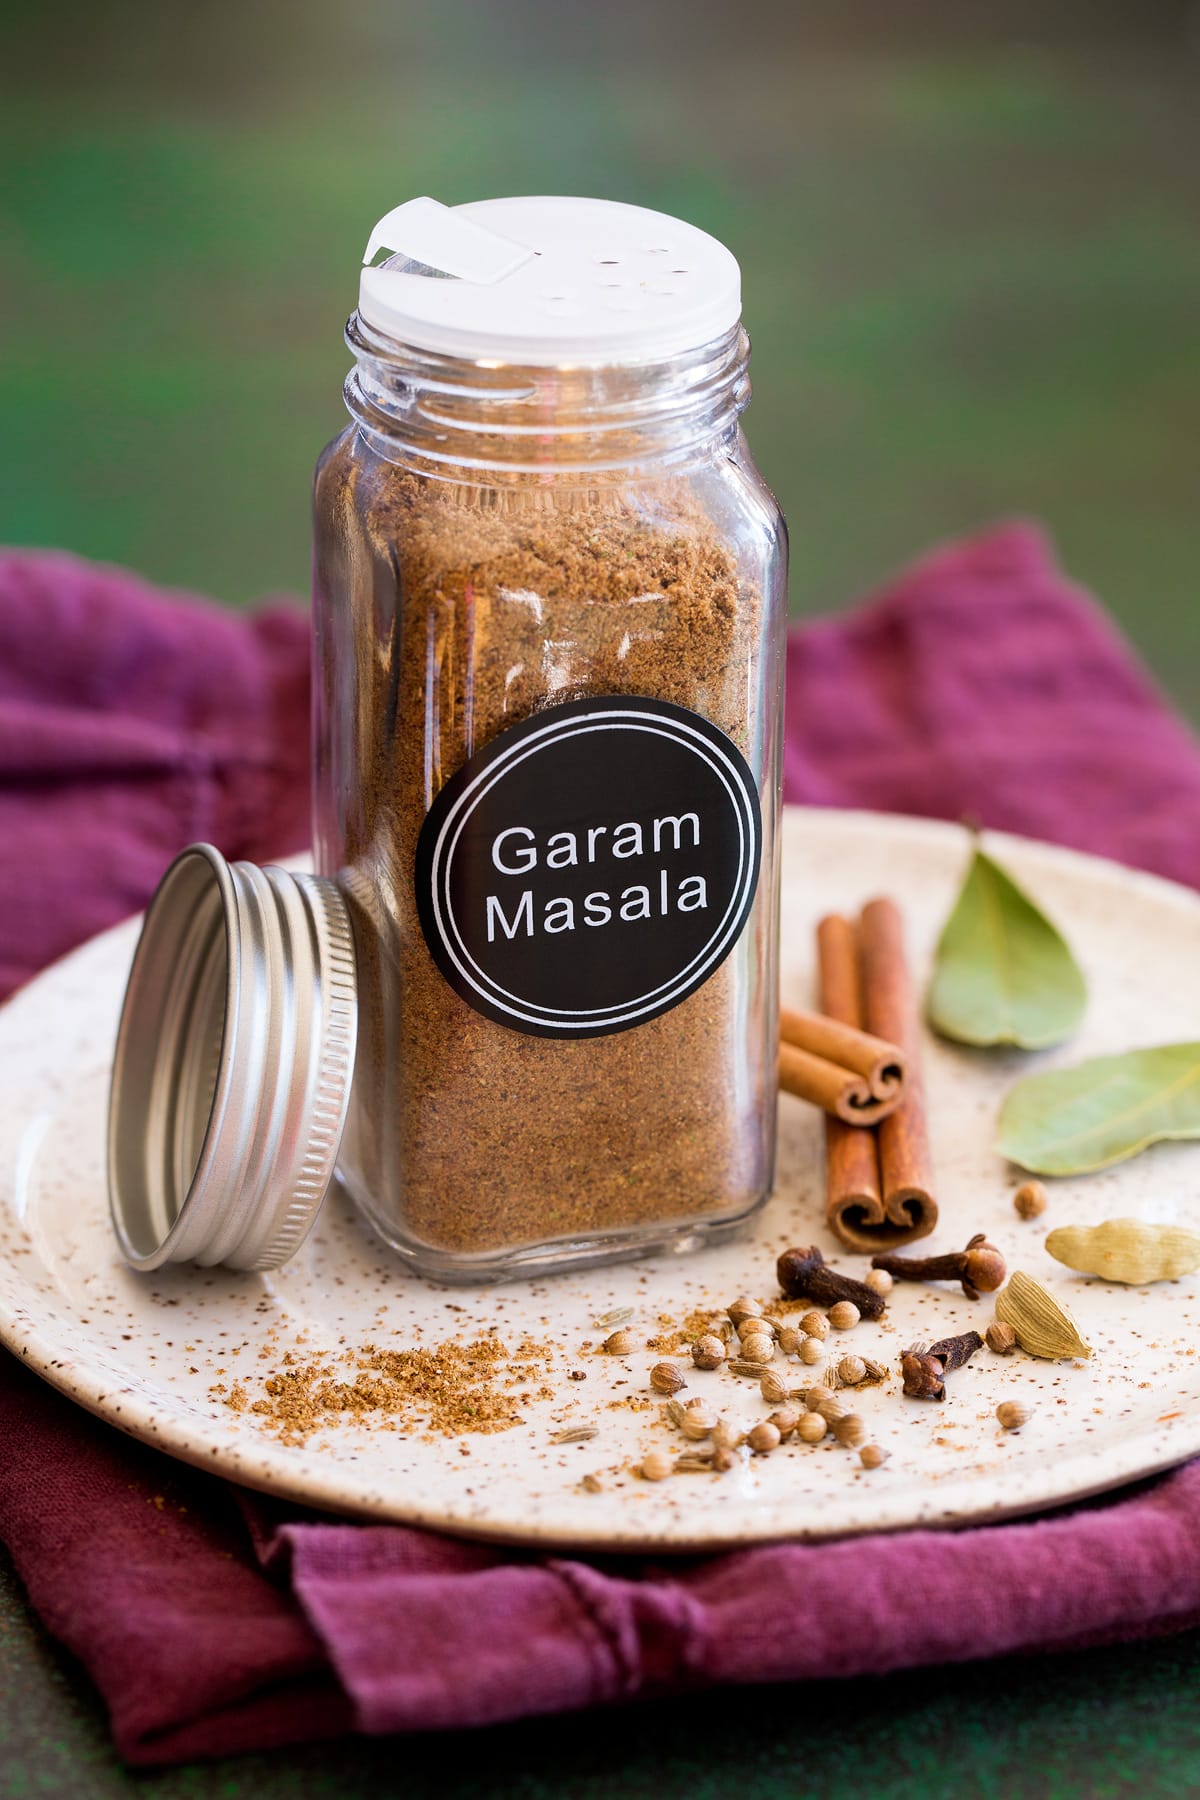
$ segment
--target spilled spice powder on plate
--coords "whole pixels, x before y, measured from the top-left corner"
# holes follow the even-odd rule
[[[287,1445],[301,1445],[318,1430],[345,1423],[370,1422],[372,1427],[452,1436],[503,1431],[524,1422],[521,1406],[555,1397],[546,1379],[552,1346],[523,1341],[513,1354],[500,1338],[488,1335],[463,1343],[448,1341],[433,1348],[386,1349],[371,1343],[342,1356],[284,1354],[279,1367],[261,1380],[261,1391],[252,1400],[245,1384],[209,1390],[233,1410],[257,1415]]]

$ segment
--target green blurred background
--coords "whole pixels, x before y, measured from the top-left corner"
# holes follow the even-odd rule
[[[1032,4],[663,0],[339,0],[65,2],[8,16],[1,131],[0,296],[8,341],[1,376],[0,539],[69,547],[235,603],[307,584],[309,475],[319,447],[341,427],[342,332],[368,227],[397,200],[426,191],[446,201],[539,190],[611,195],[681,214],[727,240],[743,262],[756,388],[749,435],[793,526],[795,611],[835,609],[934,540],[1003,514],[1034,513],[1052,528],[1068,567],[1109,604],[1180,704],[1200,717],[1196,452],[1200,442],[1200,130],[1197,11],[1180,0],[1039,0]]]

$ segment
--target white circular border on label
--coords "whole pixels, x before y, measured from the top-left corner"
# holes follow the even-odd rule
[[[642,708],[606,708],[548,720],[542,729],[513,743],[509,752],[500,751],[457,795],[439,829],[431,855],[431,896],[434,918],[444,949],[464,983],[488,1005],[520,1023],[557,1030],[596,1032],[598,1028],[618,1029],[662,1013],[699,986],[726,956],[746,920],[760,863],[761,820],[756,797],[753,802],[732,759],[723,757],[718,742],[671,714]],[[638,729],[685,745],[715,772],[733,799],[739,837],[739,867],[731,899],[707,945],[667,982],[635,1002],[583,1012],[542,1008],[502,989],[475,963],[462,939],[449,898],[449,877],[457,844],[474,807],[511,768],[565,736],[594,731]]]

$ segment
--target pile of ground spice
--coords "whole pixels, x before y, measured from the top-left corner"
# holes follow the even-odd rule
[[[488,1335],[463,1343],[448,1341],[433,1348],[386,1349],[370,1343],[340,1357],[286,1351],[277,1369],[261,1381],[257,1395],[246,1381],[209,1390],[231,1410],[259,1415],[285,1445],[302,1445],[314,1432],[344,1423],[370,1422],[373,1428],[447,1436],[504,1431],[525,1421],[520,1408],[555,1395],[545,1380],[552,1347],[524,1340],[512,1352],[500,1338]]]
[[[766,1194],[771,1178],[772,1110],[763,1098],[774,1083],[773,1000],[762,978],[773,903],[775,747],[761,736],[773,709],[767,698],[760,595],[681,475],[650,482],[526,478],[497,486],[428,479],[373,454],[363,433],[351,430],[327,451],[317,477],[317,865],[342,880],[354,913],[359,961],[359,1045],[352,1100],[339,1166],[358,1203],[392,1244],[432,1250],[426,1268],[546,1242],[745,1214]],[[670,1011],[633,1029],[578,1042],[510,1030],[472,1010],[439,973],[419,927],[412,875],[419,831],[433,798],[465,761],[504,729],[554,704],[598,694],[654,696],[694,710],[723,729],[761,773],[766,846],[758,900],[739,946],[702,987]]]

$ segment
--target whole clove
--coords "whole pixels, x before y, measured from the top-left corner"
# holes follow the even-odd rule
[[[903,1392],[906,1396],[942,1401],[945,1397],[944,1376],[965,1365],[982,1345],[983,1339],[977,1331],[971,1331],[939,1342],[930,1346],[914,1345],[902,1355]]]
[[[914,1281],[959,1280],[968,1299],[979,1299],[982,1293],[995,1291],[1003,1284],[1007,1273],[1003,1255],[996,1246],[988,1241],[984,1232],[971,1237],[964,1251],[931,1257],[908,1257],[893,1253],[881,1253],[872,1258],[872,1267],[889,1273],[896,1279]]]
[[[819,1304],[832,1305],[842,1301],[852,1302],[864,1319],[879,1320],[885,1311],[885,1299],[865,1284],[835,1271],[826,1264],[818,1247],[786,1249],[777,1260],[777,1275],[783,1294],[789,1298],[808,1298]]]

